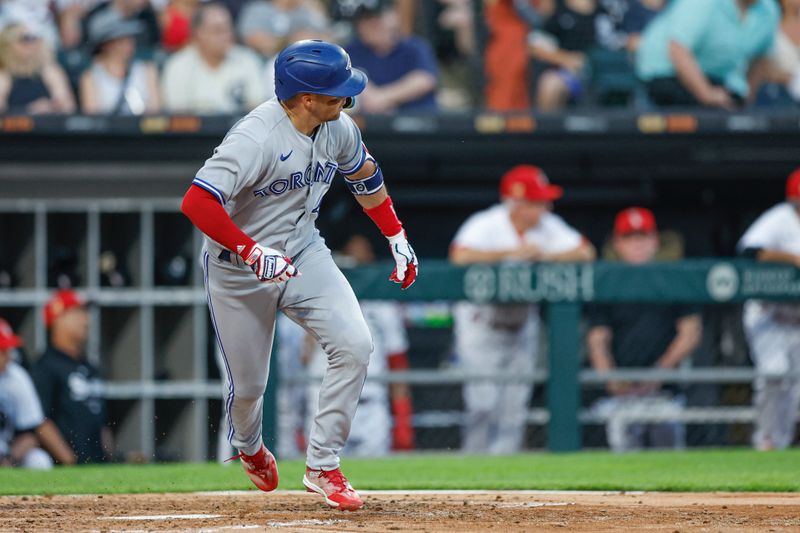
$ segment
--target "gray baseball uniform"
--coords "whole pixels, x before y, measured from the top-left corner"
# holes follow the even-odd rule
[[[314,224],[322,200],[337,170],[346,175],[358,172],[367,157],[358,128],[348,116],[321,124],[312,138],[298,132],[275,98],[254,109],[231,129],[192,182],[215,195],[237,226],[259,243],[284,252],[303,275],[280,284],[263,284],[240,257],[206,237],[203,260],[209,309],[224,361],[225,407],[229,415],[228,437],[232,444],[246,454],[255,454],[261,446],[262,397],[266,386],[277,311],[281,310],[316,337],[327,354],[328,366],[320,391],[318,410],[310,436],[306,463],[313,469],[331,470],[339,467],[338,453],[347,439],[365,377],[372,346],[370,333],[351,287],[332,260],[331,255]]]

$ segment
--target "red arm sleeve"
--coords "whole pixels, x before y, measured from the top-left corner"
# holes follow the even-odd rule
[[[210,238],[243,257],[247,257],[252,248],[257,243],[237,227],[214,195],[196,185],[192,185],[185,194],[180,210],[189,218],[194,225]]]

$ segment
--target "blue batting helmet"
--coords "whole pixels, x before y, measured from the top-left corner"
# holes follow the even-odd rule
[[[367,84],[367,77],[364,72],[352,68],[349,55],[338,45],[318,40],[303,40],[290,45],[280,52],[275,62],[275,92],[279,100],[286,100],[299,93],[311,93],[337,97],[353,97],[362,92]]]

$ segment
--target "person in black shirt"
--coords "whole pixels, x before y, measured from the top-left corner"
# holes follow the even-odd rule
[[[25,114],[70,113],[75,111],[75,100],[63,69],[50,57],[50,53],[41,37],[33,28],[21,23],[13,23],[0,30],[0,113]]]
[[[637,368],[652,367],[671,369],[676,367],[695,350],[701,339],[702,326],[699,311],[691,306],[679,305],[636,303],[593,305],[588,310],[589,328],[587,338],[589,360],[594,369],[601,372],[617,368]],[[648,444],[653,447],[683,448],[686,429],[683,424],[675,422],[645,424],[630,421],[642,415],[660,414],[667,417],[680,413],[684,403],[683,397],[670,387],[663,387],[657,382],[636,383],[611,381],[605,386],[610,396],[598,401],[592,408],[595,413],[607,419],[606,430],[609,446],[615,451],[626,451],[641,448]],[[613,248],[620,260],[630,265],[641,265],[654,260],[659,247],[659,239],[654,215],[649,210],[635,207],[622,211],[616,218],[613,241]]]
[[[101,395],[102,379],[99,370],[86,360],[83,352],[88,336],[88,313],[84,304],[73,291],[65,290],[56,293],[46,305],[44,316],[50,335],[50,343],[41,358],[35,363],[31,372],[46,416],[53,420],[76,455],[79,463],[90,463],[103,462],[109,457],[111,448],[111,434],[106,424],[105,402]]]
[[[545,22],[541,32],[534,32],[530,45],[530,50],[534,59],[546,65],[546,69],[539,78],[537,85],[536,103],[539,111],[556,111],[562,109],[568,102],[580,100],[584,92],[588,53],[597,43],[596,20],[602,12],[596,0],[556,0],[553,12]]]

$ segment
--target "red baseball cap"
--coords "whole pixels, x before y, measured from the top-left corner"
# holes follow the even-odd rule
[[[614,226],[614,235],[626,235],[632,233],[651,233],[657,231],[656,221],[653,213],[648,209],[640,207],[630,207],[618,213]]]
[[[0,350],[4,351],[12,348],[16,348],[22,345],[22,340],[19,336],[15,335],[11,327],[6,320],[0,318]]]
[[[786,188],[786,195],[787,199],[800,199],[800,168],[791,173],[787,179]]]
[[[83,307],[87,303],[79,297],[76,292],[67,289],[56,292],[46,305],[44,309],[44,319],[46,327],[50,328],[55,320],[65,312],[70,309],[78,306]]]
[[[545,173],[538,167],[531,165],[518,165],[511,169],[502,176],[500,186],[500,195],[502,199],[523,199],[531,201],[551,201],[560,198],[564,192],[560,186],[551,185]]]

